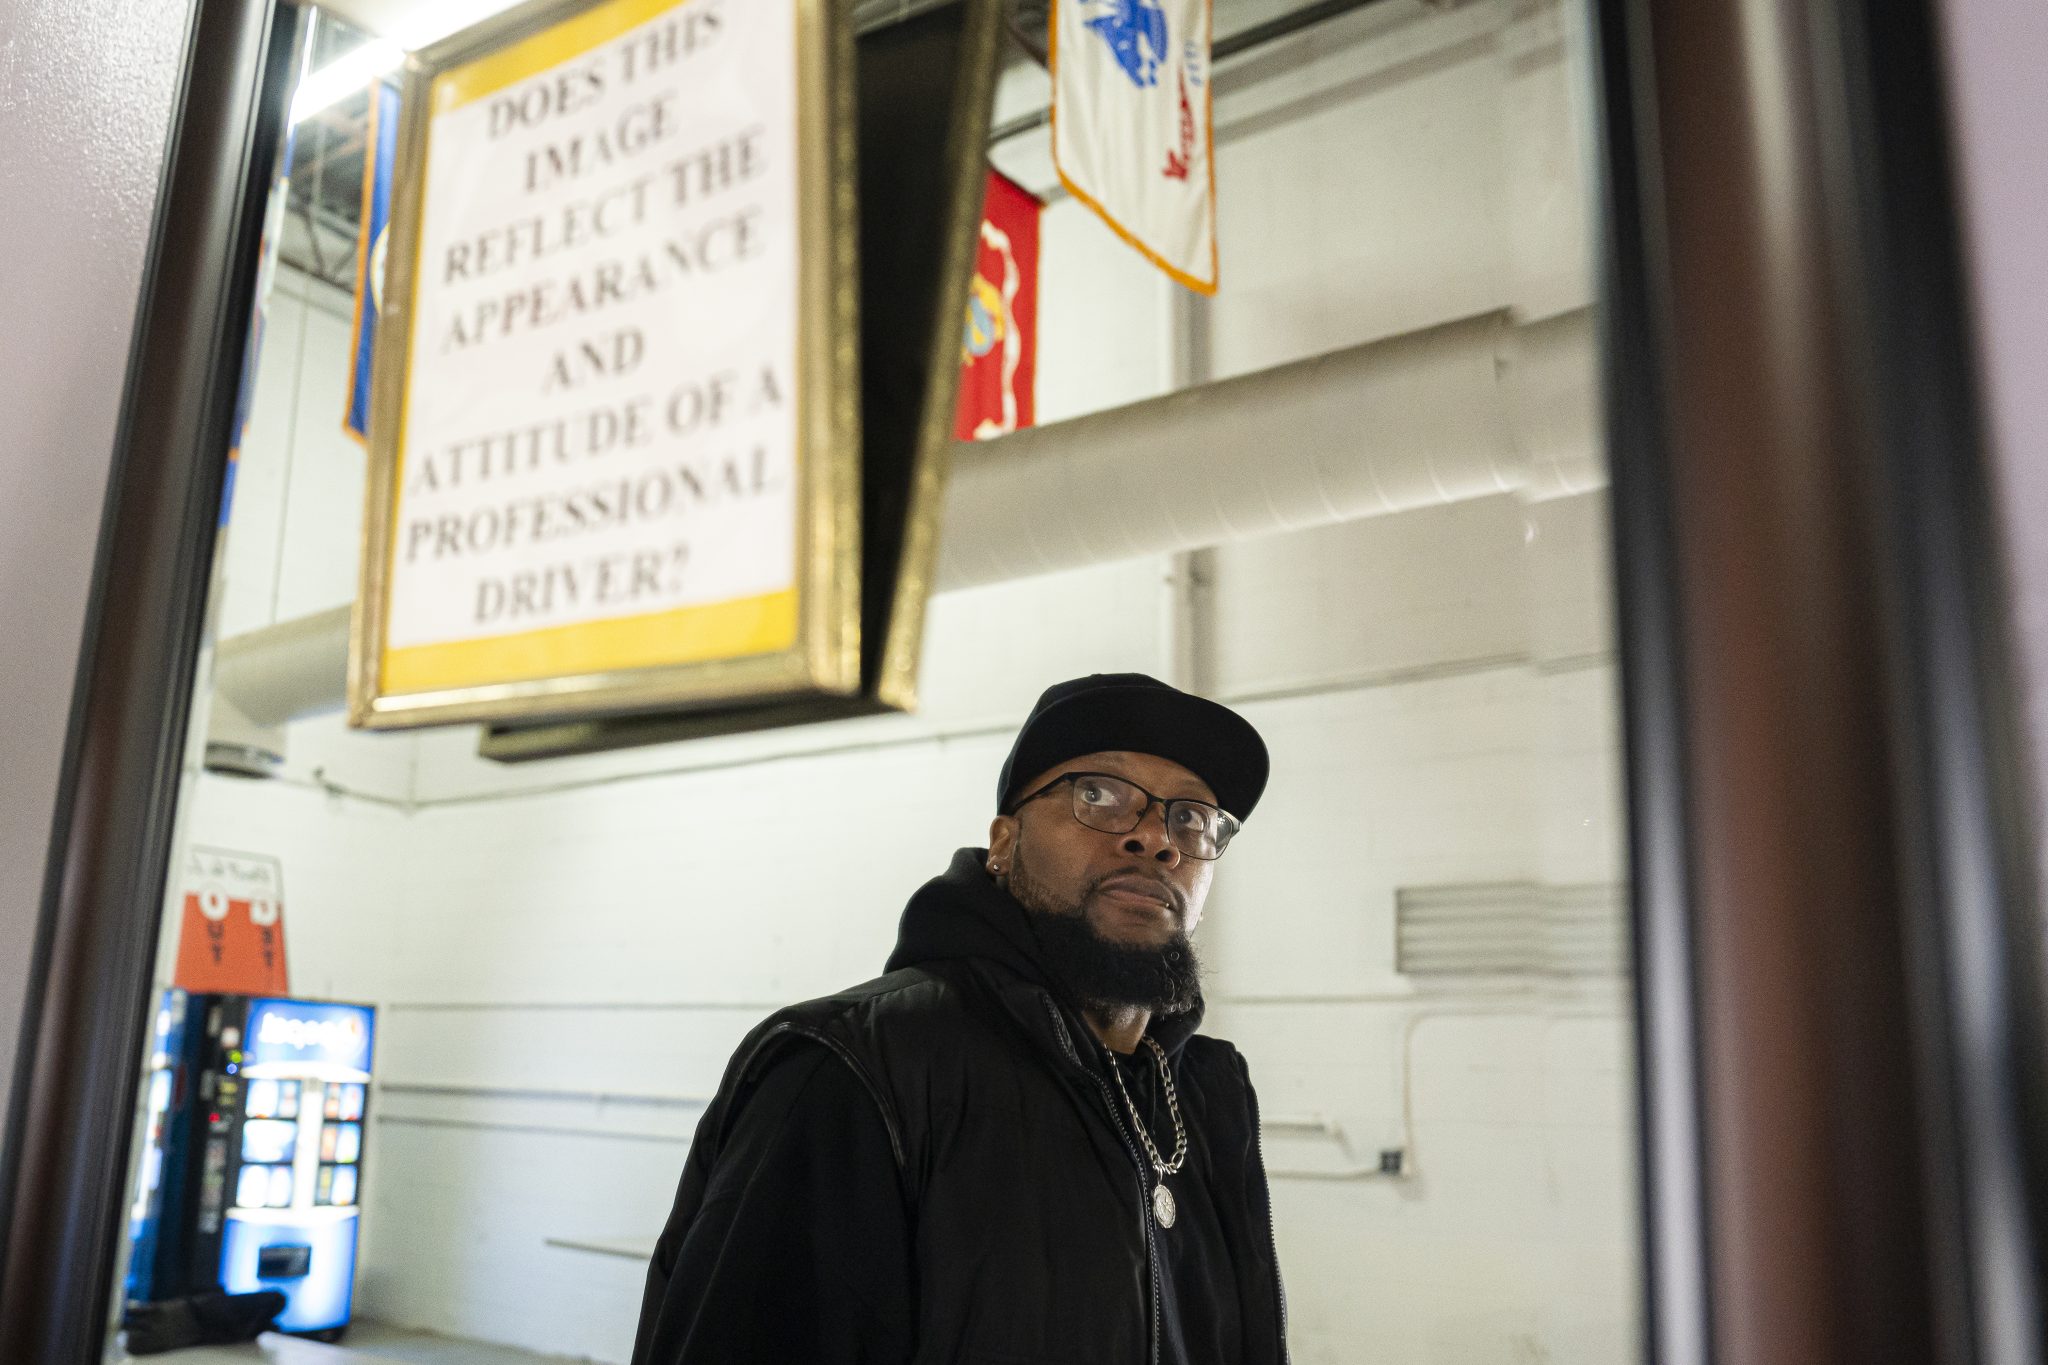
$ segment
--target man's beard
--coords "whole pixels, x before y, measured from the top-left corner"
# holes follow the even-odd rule
[[[1087,906],[1102,881],[1138,869],[1118,869],[1090,882],[1074,902],[1062,902],[1037,883],[1021,865],[1015,865],[1005,880],[1006,890],[1027,909],[1048,968],[1084,1007],[1107,1009],[1136,1007],[1161,1017],[1191,1010],[1200,1002],[1200,967],[1195,951],[1183,928],[1177,928],[1169,939],[1159,944],[1124,943],[1101,936],[1087,914]]]

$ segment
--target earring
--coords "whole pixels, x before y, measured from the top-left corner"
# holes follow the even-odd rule
[[[1000,875],[1002,869],[998,864],[990,863],[987,868],[990,875]]]

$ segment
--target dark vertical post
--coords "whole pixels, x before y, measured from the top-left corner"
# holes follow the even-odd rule
[[[2048,922],[2041,913],[2012,635],[2019,633],[2008,596],[1975,368],[1954,174],[1933,0],[1844,0],[1816,18],[1842,87],[1826,181],[1839,238],[1834,257],[1837,290],[1859,325],[1854,377],[1878,471],[1877,532],[1885,544],[1884,585],[1901,783],[1895,795],[1919,1064],[1926,1078],[1922,1113],[1933,1198],[1932,1275],[1947,1357],[2007,1365],[2048,1362],[2048,970]]]
[[[267,175],[284,125],[291,29],[268,0],[201,0],[196,8],[128,374],[36,952],[10,1102],[0,1212],[0,1359],[18,1365],[84,1365],[101,1357],[126,1193],[123,1189],[177,783],[240,360],[253,298]]]
[[[1605,0],[1595,6],[1596,62],[1602,154],[1599,241],[1604,414],[1611,476],[1612,538],[1628,798],[1643,1221],[1644,1358],[1660,1365],[1705,1365],[1713,1359],[1707,1274],[1698,991],[1689,844],[1684,677],[1665,390],[1666,320],[1661,310],[1662,224],[1657,209],[1657,153],[1648,108],[1651,62],[1627,0]]]
[[[1926,1223],[1900,889],[1890,833],[1893,769],[1875,576],[1876,550],[1867,533],[1868,449],[1843,363],[1847,341],[1832,293],[1815,59],[1795,5],[1644,0],[1652,89],[1663,263],[1673,547],[1686,689],[1681,713],[1686,745],[1711,1315],[1716,1360],[1729,1365],[1923,1365],[1935,1359],[1933,1307],[1925,1274]]]
[[[1989,542],[1935,72],[1924,3],[1803,5],[1706,0],[1610,0],[1600,6],[1609,154],[1609,356],[1638,904],[1649,1226],[1650,1337],[1661,1362],[1733,1365],[2039,1365],[2043,1150],[2039,953],[2022,928],[2037,923],[2014,760],[1994,547]]]

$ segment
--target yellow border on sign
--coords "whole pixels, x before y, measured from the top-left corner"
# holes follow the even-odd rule
[[[392,204],[390,270],[383,317],[394,345],[378,345],[359,598],[350,631],[349,724],[378,729],[474,721],[523,723],[770,700],[797,704],[856,696],[862,688],[860,633],[860,499],[855,157],[852,135],[853,39],[849,14],[836,0],[788,0],[796,19],[798,299],[795,395],[797,500],[795,561],[791,586],[757,596],[503,635],[392,648],[389,637],[396,515],[402,499],[425,191],[438,115],[567,64],[606,42],[684,8],[692,0],[529,0],[408,58]]]
[[[531,37],[437,76],[433,82],[432,106],[437,115],[481,99],[513,83],[576,58],[592,48],[681,5],[688,0],[615,0],[556,24]]]
[[[793,588],[758,596],[674,609],[666,612],[573,624],[531,632],[391,650],[383,658],[383,679],[393,692],[419,692],[466,685],[481,677],[510,682],[552,677],[562,673],[562,658],[601,656],[607,669],[624,669],[772,652],[792,647],[798,634],[798,592]]]

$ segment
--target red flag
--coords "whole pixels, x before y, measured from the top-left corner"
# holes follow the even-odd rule
[[[270,995],[284,995],[289,989],[285,955],[281,864],[275,857],[193,846],[187,853],[180,937],[173,984],[188,991]]]
[[[986,438],[1033,425],[1040,204],[1035,197],[998,173],[990,171],[975,274],[970,286],[964,327],[963,356],[955,430],[957,439]]]

